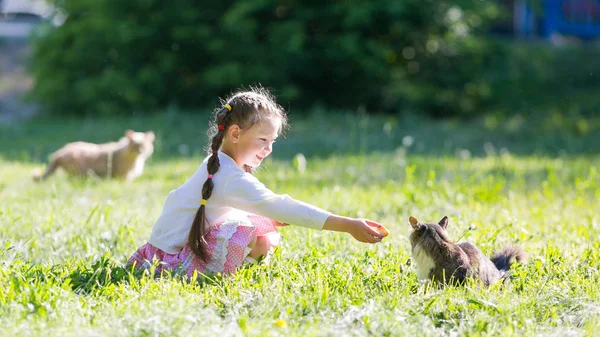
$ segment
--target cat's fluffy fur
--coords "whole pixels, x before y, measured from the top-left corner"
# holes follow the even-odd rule
[[[417,264],[419,280],[424,281],[433,281],[437,283],[444,283],[461,284],[469,278],[479,281],[484,285],[488,286],[507,277],[509,269],[514,262],[526,262],[526,254],[521,248],[514,246],[507,246],[501,251],[494,254],[491,259],[487,257],[473,244],[466,242],[456,244],[449,237],[447,233],[448,218],[444,217],[439,223],[422,223],[410,216],[409,221],[413,229],[410,235],[410,239],[412,250],[412,260]]]
[[[101,144],[82,142],[73,142],[67,144],[52,154],[46,171],[42,174],[38,173],[34,174],[34,180],[44,180],[52,174],[59,168],[63,168],[68,174],[75,176],[84,176],[91,175],[101,177],[111,177],[130,181],[140,176],[143,172],[145,162],[152,154],[154,149],[153,144],[155,137],[153,131],[137,132],[128,129],[119,141]]]

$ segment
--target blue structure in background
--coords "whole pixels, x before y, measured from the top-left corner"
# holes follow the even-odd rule
[[[549,36],[554,33],[573,35],[583,38],[592,38],[600,36],[600,0],[544,0],[544,16],[543,20],[544,30],[544,35]]]

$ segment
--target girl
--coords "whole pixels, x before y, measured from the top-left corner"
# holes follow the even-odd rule
[[[169,194],[161,214],[154,226],[149,241],[130,258],[128,262],[147,269],[153,259],[159,259],[158,272],[164,269],[182,271],[192,276],[195,270],[202,273],[232,273],[245,262],[255,263],[259,258],[267,256],[273,246],[277,245],[280,237],[275,227],[290,224],[314,229],[347,232],[359,241],[369,243],[380,242],[387,233],[384,227],[373,221],[340,216],[284,195],[275,194],[264,186],[252,173],[271,152],[273,143],[287,126],[287,116],[268,91],[262,88],[254,88],[249,91],[238,92],[225,101],[223,107],[215,113],[214,125],[209,129],[210,143],[210,153],[190,179]]]

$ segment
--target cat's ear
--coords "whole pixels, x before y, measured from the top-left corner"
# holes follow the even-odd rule
[[[448,220],[449,221],[447,216],[444,216],[439,222],[438,224],[444,229],[447,229],[448,224]]]
[[[150,141],[154,141],[155,139],[155,135],[153,131],[147,131],[146,134],[146,139]]]
[[[419,222],[415,217],[411,216],[409,218],[409,223],[411,224],[412,228],[416,230],[419,226]]]
[[[135,132],[131,129],[129,129],[125,131],[125,136],[131,140],[132,140],[134,133]]]

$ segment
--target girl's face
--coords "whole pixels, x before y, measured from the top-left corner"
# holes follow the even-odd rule
[[[230,126],[227,131],[227,136],[223,144],[223,151],[229,155],[235,160],[239,167],[246,165],[255,168],[259,166],[265,158],[271,154],[273,144],[278,136],[281,125],[280,119],[276,117],[272,117],[264,120],[247,129],[242,129],[236,124]]]

